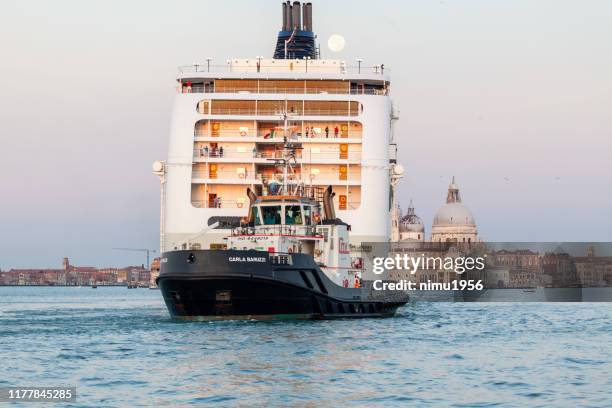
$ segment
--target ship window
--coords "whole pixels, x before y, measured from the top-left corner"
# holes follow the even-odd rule
[[[261,225],[261,220],[259,214],[258,207],[252,207],[251,210],[252,217],[250,218],[255,221],[255,225]]]
[[[311,215],[311,207],[309,206],[305,206],[303,211],[304,213],[305,223],[306,225],[310,225],[312,224]]]
[[[285,225],[302,225],[302,218],[301,209],[300,205],[294,206],[287,205],[285,208]]]
[[[261,208],[264,225],[281,225],[281,206],[262,206]]]

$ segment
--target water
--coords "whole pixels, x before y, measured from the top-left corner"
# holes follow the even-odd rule
[[[176,322],[169,319],[159,291],[145,289],[0,287],[0,386],[77,386],[77,406],[279,406],[384,406],[404,404],[410,406],[583,406],[612,407],[612,303],[561,304],[557,303],[440,303],[418,302],[401,309],[396,318],[330,321],[258,322]]]

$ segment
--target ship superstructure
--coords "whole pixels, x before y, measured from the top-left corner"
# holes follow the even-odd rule
[[[376,290],[371,280],[364,279],[365,264],[358,243],[389,240],[394,189],[404,170],[395,163],[392,125],[395,117],[389,95],[390,81],[383,65],[349,67],[344,61],[319,59],[312,28],[312,4],[283,3],[283,24],[273,58],[233,59],[221,67],[208,62],[181,68],[173,112],[168,161],[155,163],[154,170],[162,182],[161,223],[161,269],[157,281],[171,316],[188,319],[243,319],[388,317],[409,300],[407,294]]]
[[[312,27],[312,4],[283,3],[283,21],[273,58],[231,59],[220,65],[209,59],[204,63],[180,67],[173,113],[167,162],[157,162],[155,169],[162,182],[161,250],[226,248],[228,234],[247,214],[249,203],[247,187],[259,197],[268,196],[270,187],[280,175],[274,160],[282,151],[285,113],[288,119],[289,140],[301,143],[302,148],[297,151],[293,168],[296,176],[312,187],[332,188],[334,209],[338,216],[352,226],[351,243],[356,244],[367,241],[385,241],[389,240],[392,196],[391,180],[394,176],[395,146],[392,133],[393,111],[388,70],[382,64],[374,66],[351,66],[340,60],[319,59]]]

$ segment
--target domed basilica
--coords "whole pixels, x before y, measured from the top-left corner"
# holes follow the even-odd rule
[[[431,233],[431,242],[476,242],[478,238],[476,223],[471,211],[462,203],[458,187],[453,176],[452,181],[448,189],[446,204],[439,208],[434,218]]]
[[[431,242],[478,242],[478,234],[475,220],[470,210],[462,203],[458,187],[453,177],[448,189],[446,204],[439,208],[434,218],[431,231]],[[416,215],[414,207],[411,201],[406,213],[402,213],[401,209],[397,207],[393,216],[393,228],[392,241],[425,241],[425,228],[421,218]]]
[[[415,210],[411,199],[411,201],[406,213],[400,217],[399,222],[399,241],[405,241],[409,240],[414,241],[425,241],[425,230],[424,225],[420,217],[415,214]]]

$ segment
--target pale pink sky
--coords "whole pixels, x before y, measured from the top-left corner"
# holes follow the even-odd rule
[[[465,203],[472,209],[484,239],[502,241],[612,241],[612,46],[612,3],[608,1],[428,1],[376,1],[314,1],[314,27],[321,41],[323,57],[385,64],[392,72],[393,96],[402,113],[397,127],[401,161],[408,171],[399,196],[405,204],[411,197],[428,228],[437,207],[443,203],[451,175],[456,175]],[[280,1],[179,1],[109,1],[101,2],[8,0],[0,4],[0,154],[0,268],[58,266],[62,256],[70,256],[75,264],[110,265],[145,262],[139,254],[111,252],[114,246],[158,247],[158,181],[151,173],[151,162],[165,157],[176,66],[213,56],[219,62],[231,57],[271,55],[280,23]],[[347,47],[339,54],[327,50],[326,39],[336,32],[346,37]]]

